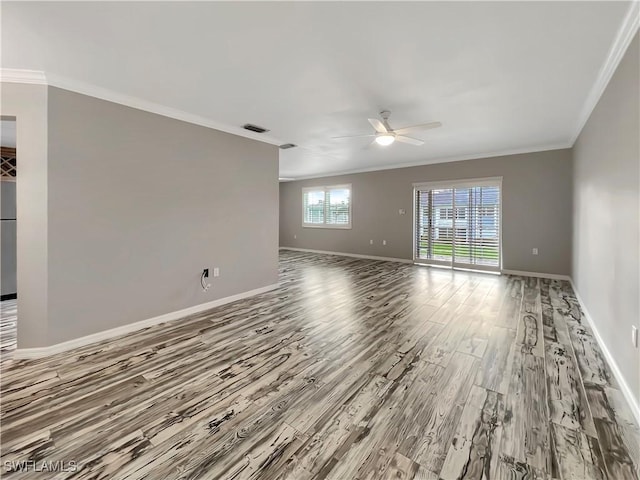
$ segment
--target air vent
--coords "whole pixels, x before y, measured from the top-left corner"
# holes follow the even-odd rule
[[[269,131],[269,130],[259,126],[251,124],[247,124],[243,125],[244,129],[258,133],[264,133]]]
[[[296,147],[297,145],[291,143],[287,143],[279,146],[280,149],[288,149]]]

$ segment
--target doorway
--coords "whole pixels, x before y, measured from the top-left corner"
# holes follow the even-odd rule
[[[0,276],[0,352],[5,360],[5,353],[16,348],[17,319],[17,229],[16,192],[17,182],[16,125],[15,118],[1,117],[0,122]]]
[[[437,182],[414,184],[414,240],[414,261],[420,263],[458,268],[492,271],[501,271],[501,200],[502,178],[489,178],[451,182]]]

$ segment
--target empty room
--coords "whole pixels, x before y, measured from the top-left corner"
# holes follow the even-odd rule
[[[640,480],[640,1],[287,1],[0,2],[0,10],[0,247],[0,477],[9,479],[180,480],[194,479],[387,480]]]

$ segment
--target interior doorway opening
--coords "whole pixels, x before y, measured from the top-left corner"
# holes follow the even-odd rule
[[[2,116],[0,120],[0,276],[0,354],[4,363],[8,353],[16,348],[17,334],[17,226],[16,191],[17,183],[16,118]]]

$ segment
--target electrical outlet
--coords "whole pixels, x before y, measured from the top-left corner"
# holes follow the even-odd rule
[[[384,245],[386,245],[386,240],[383,240],[382,243]]]
[[[294,239],[297,239],[297,235],[295,233],[294,235]]]
[[[399,209],[399,215],[404,215],[406,214],[406,210],[404,209]]]
[[[218,277],[220,276],[220,272],[218,267],[214,267],[213,271],[213,275],[214,277]]]
[[[373,245],[374,241],[372,240],[370,240],[370,245]]]
[[[207,268],[203,269],[203,276],[204,278],[208,278],[209,276],[209,270],[210,269]]]
[[[638,329],[636,326],[632,326],[632,343],[635,348],[638,348]]]
[[[534,255],[538,255],[538,248],[533,248],[532,250],[532,254]]]

